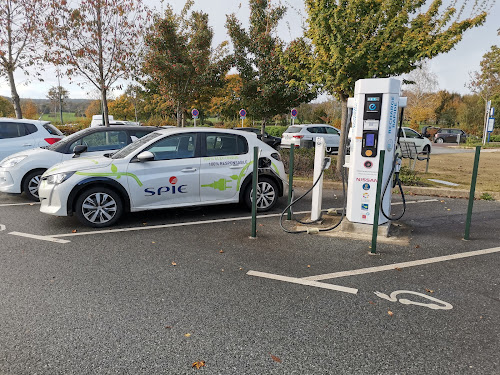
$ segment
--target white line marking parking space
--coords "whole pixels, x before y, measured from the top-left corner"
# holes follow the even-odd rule
[[[25,233],[19,232],[10,232],[7,234],[28,238],[45,241],[64,244],[72,241],[55,238],[53,238],[49,236],[43,236]]]
[[[247,275],[282,281],[303,285],[316,287],[338,291],[353,294],[357,294],[358,289],[352,288],[331,284],[316,282],[303,279],[267,273],[255,271],[248,271]]]
[[[303,278],[305,280],[317,281],[350,276],[373,273],[384,271],[393,270],[396,268],[404,268],[429,264],[464,258],[500,252],[500,246],[495,248],[487,249],[454,254],[444,256],[429,258],[413,261],[386,265],[382,266],[365,268],[347,271],[343,271],[326,274],[307,277]]]

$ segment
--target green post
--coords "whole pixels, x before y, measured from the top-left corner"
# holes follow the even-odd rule
[[[381,150],[380,153],[378,175],[377,180],[376,197],[374,211],[373,229],[372,234],[372,238],[371,253],[376,254],[377,239],[378,233],[378,226],[379,216],[381,201],[381,193],[383,182],[383,175],[385,156],[385,150]]]
[[[470,229],[471,219],[473,207],[477,177],[478,169],[479,165],[480,153],[481,146],[476,146],[475,156],[471,184],[469,198],[468,208],[467,212],[466,225],[464,239],[469,240]]]
[[[259,148],[254,146],[254,151],[252,183],[252,231],[251,238],[256,238],[256,232],[257,200],[257,196],[258,174],[258,158]]]
[[[293,180],[294,164],[294,150],[295,146],[293,142],[290,146],[289,163],[289,182],[288,189],[289,187],[288,194],[288,205],[291,203],[292,199]],[[291,220],[291,212],[292,214],[291,207],[288,210],[287,216],[287,220]]]

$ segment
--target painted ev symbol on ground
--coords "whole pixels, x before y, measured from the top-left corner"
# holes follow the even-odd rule
[[[399,294],[411,294],[419,296],[430,300],[438,303],[439,304],[429,303],[424,303],[413,301],[403,298],[399,299],[400,303],[407,305],[413,304],[414,305],[426,307],[436,310],[442,309],[443,310],[450,310],[454,307],[448,303],[433,297],[426,295],[422,293],[404,290],[398,290],[400,291],[395,291],[390,294],[390,296],[380,292],[374,292],[377,296],[383,299],[393,302],[397,302],[398,300],[396,297]]]

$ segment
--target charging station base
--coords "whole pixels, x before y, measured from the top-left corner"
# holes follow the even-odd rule
[[[373,226],[368,224],[364,224],[352,222],[344,218],[339,229],[344,232],[366,236],[372,236],[373,230]],[[387,222],[389,223],[382,224],[378,226],[378,236],[389,237],[390,233],[391,225],[393,223]]]

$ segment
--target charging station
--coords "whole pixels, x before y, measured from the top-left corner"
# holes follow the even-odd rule
[[[390,183],[381,197],[381,211],[390,216],[392,183],[391,179],[394,167],[396,149],[398,109],[406,106],[406,98],[400,97],[401,84],[399,80],[391,78],[380,78],[378,79],[364,79],[356,81],[354,97],[348,99],[348,107],[352,108],[350,161],[345,165],[349,168],[346,213],[346,218],[353,223],[374,224],[374,218],[380,151],[385,149],[385,157],[382,184]],[[379,224],[385,224],[388,220],[381,212],[379,218]]]

